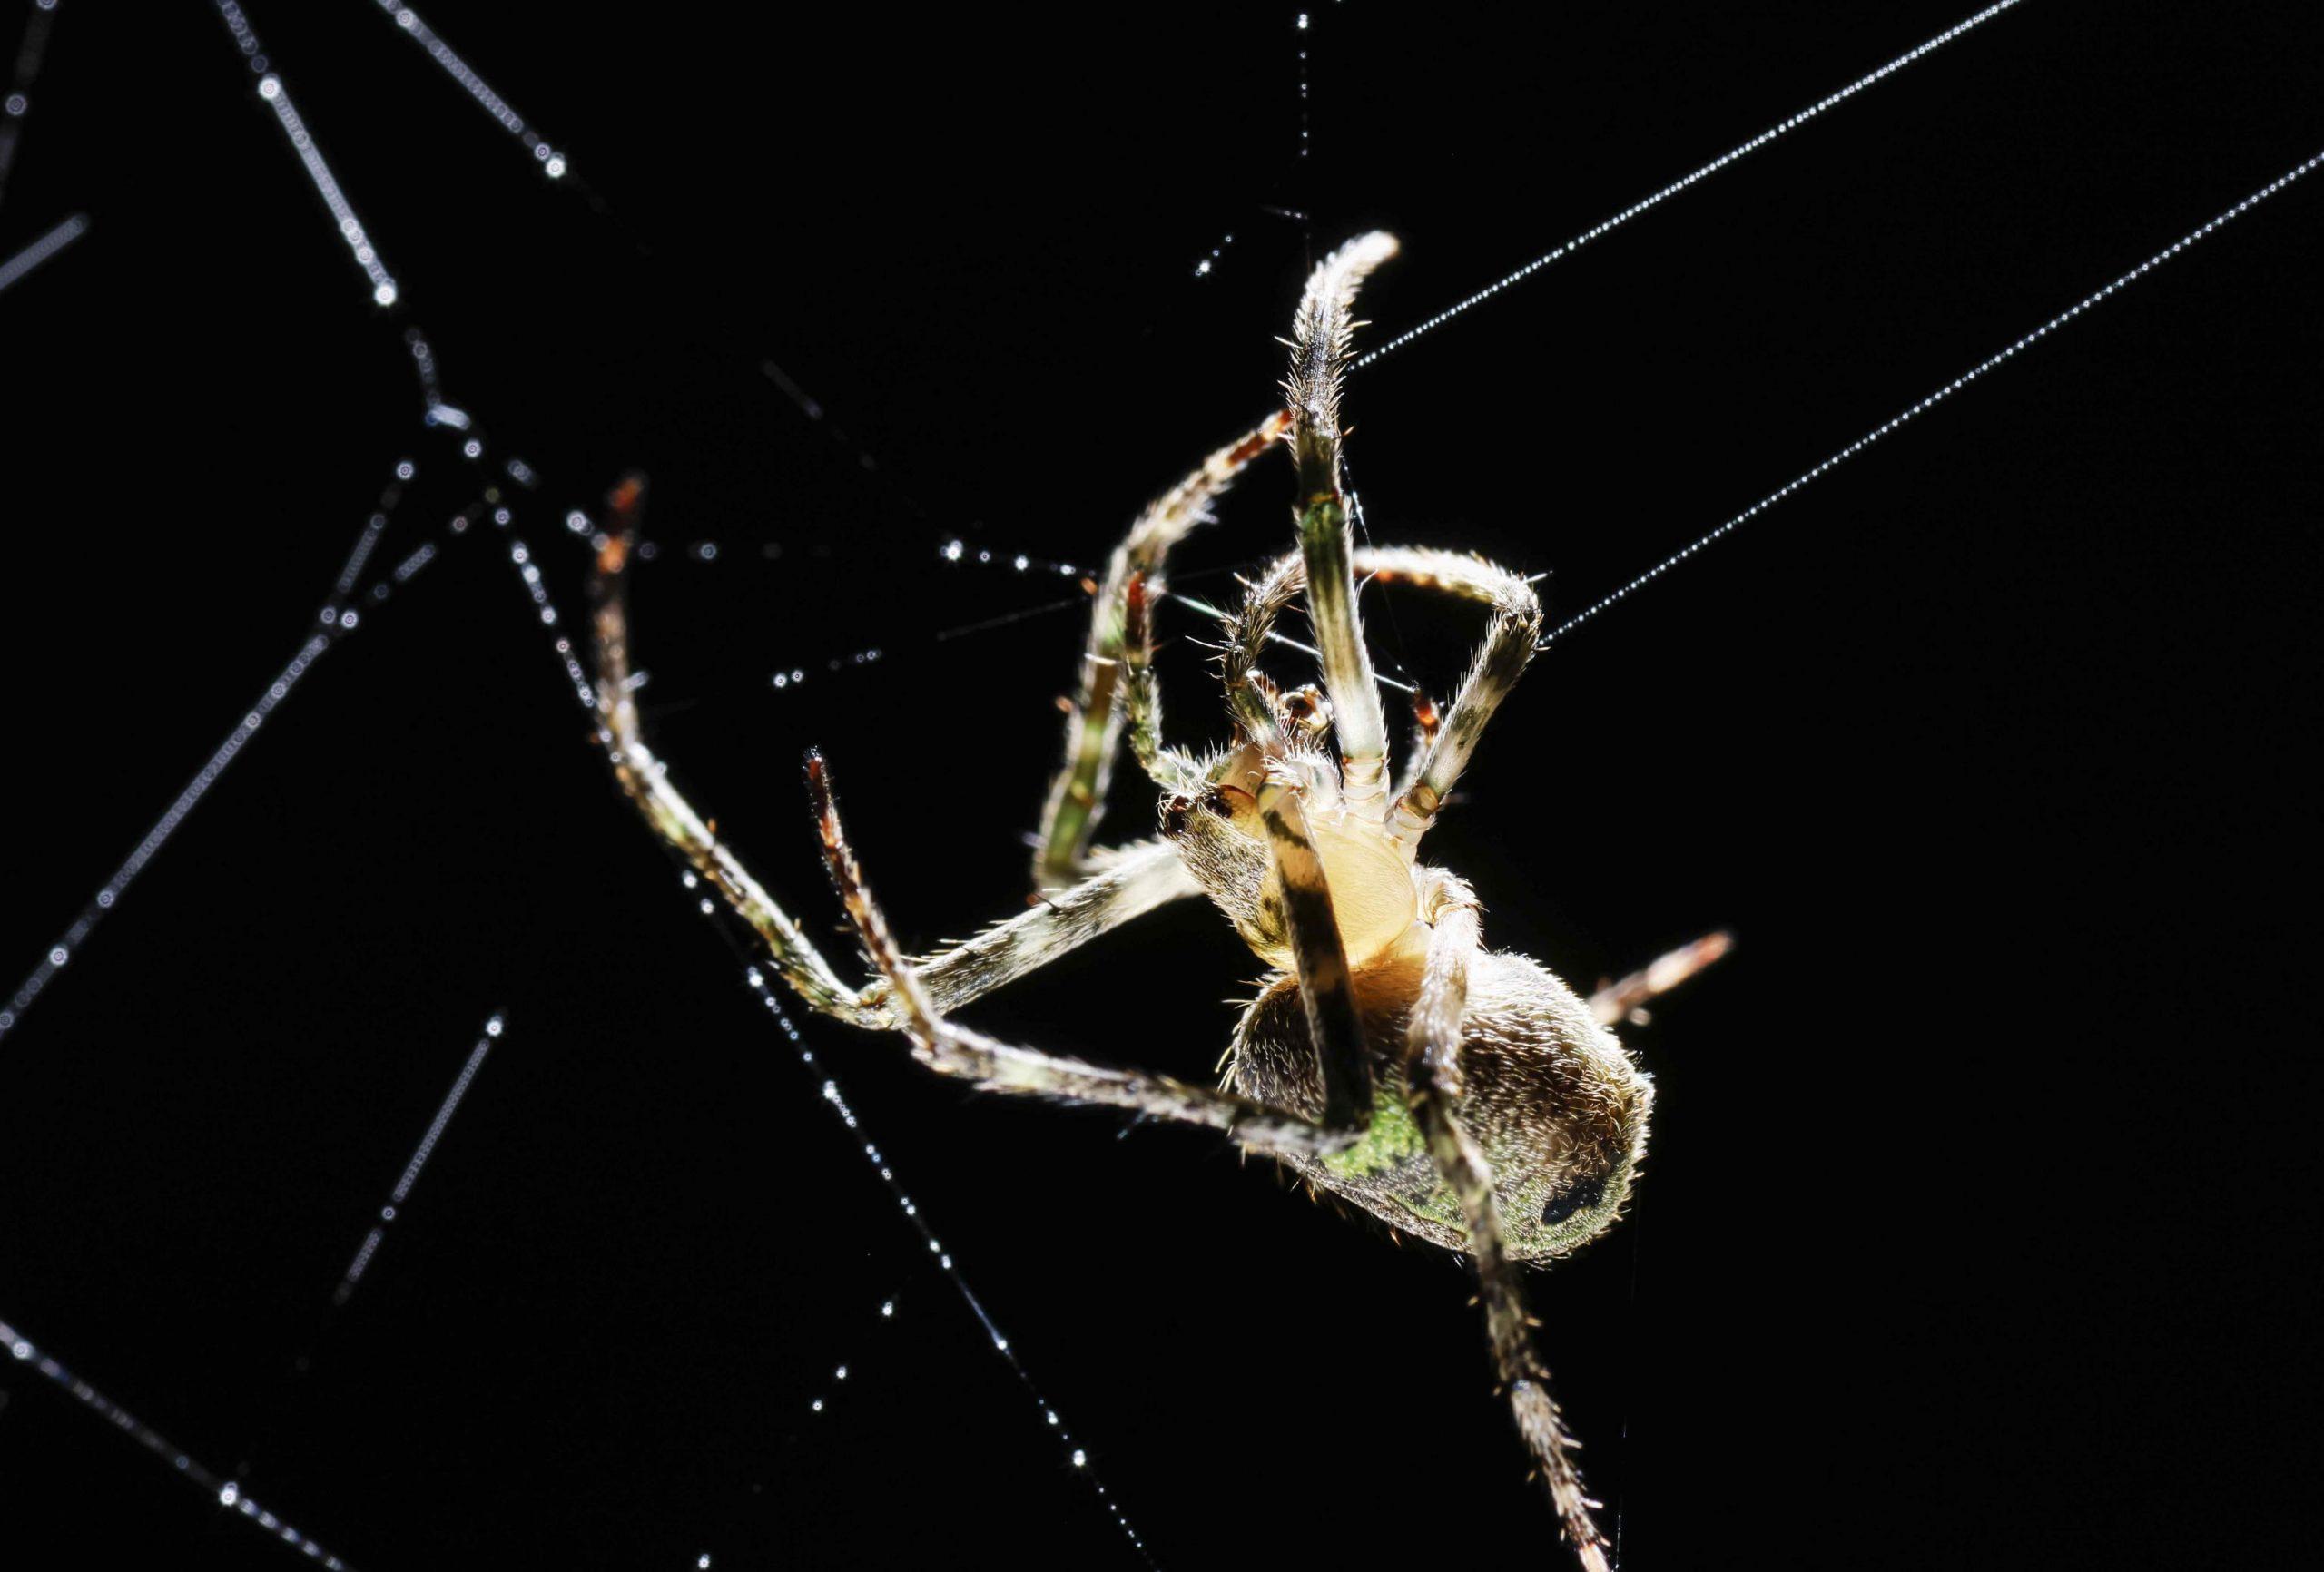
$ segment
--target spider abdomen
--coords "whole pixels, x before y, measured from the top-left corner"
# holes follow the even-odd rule
[[[1472,958],[1458,1063],[1462,1079],[1458,1117],[1492,1167],[1510,1255],[1531,1259],[1567,1253],[1610,1227],[1628,1194],[1646,1137],[1652,1085],[1579,997],[1544,967],[1521,955],[1485,953]],[[1452,1250],[1465,1250],[1467,1236],[1457,1199],[1441,1184],[1411,1113],[1401,1062],[1423,966],[1407,952],[1354,973],[1352,983],[1374,1060],[1374,1095],[1370,1127],[1359,1144],[1323,1161],[1295,1160],[1297,1171],[1398,1229]],[[1277,978],[1246,1012],[1236,1034],[1228,1080],[1235,1090],[1293,1112],[1315,1118],[1323,1108],[1322,1076],[1294,978]]]

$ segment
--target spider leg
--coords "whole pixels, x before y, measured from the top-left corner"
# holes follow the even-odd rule
[[[957,1008],[1039,968],[1122,923],[1176,899],[1199,893],[1199,888],[1169,842],[1156,839],[1098,855],[1101,870],[1075,885],[1041,897],[1027,909],[953,947],[911,962],[921,987],[939,1010]],[[873,1024],[889,1027],[898,1024],[889,1010],[891,988],[884,978],[864,992],[863,1002],[883,1012]]]
[[[1224,619],[1226,640],[1221,655],[1222,676],[1238,739],[1266,746],[1276,731],[1276,714],[1264,690],[1254,682],[1258,663],[1278,617],[1306,585],[1306,566],[1301,555],[1293,554],[1277,558],[1258,578],[1246,582],[1246,594],[1240,608]]]
[[[1258,809],[1265,827],[1307,1026],[1319,1059],[1323,1079],[1324,1125],[1361,1127],[1369,1122],[1373,1100],[1373,1077],[1345,955],[1323,865],[1310,840],[1299,789],[1270,781],[1259,795]]]
[[[1143,573],[1132,573],[1124,586],[1124,645],[1119,684],[1132,755],[1151,780],[1172,793],[1196,790],[1206,779],[1204,768],[1182,751],[1167,748],[1161,742],[1161,702],[1158,680],[1153,669],[1152,599],[1158,591]]]
[[[831,874],[869,958],[887,981],[900,1029],[912,1040],[915,1056],[938,1073],[967,1080],[980,1090],[1110,1106],[1224,1132],[1241,1145],[1276,1156],[1319,1158],[1349,1146],[1362,1135],[1360,1127],[1330,1128],[1242,1096],[1145,1072],[1118,1069],[1001,1042],[947,1020],[913,967],[898,953],[881,910],[872,898],[838,814],[827,769],[819,754],[810,754],[807,771]]]
[[[1728,954],[1733,944],[1732,935],[1721,929],[1660,956],[1641,969],[1603,987],[1590,996],[1589,1004],[1599,1024],[1610,1027],[1634,1017],[1642,1019],[1641,1007],[1650,999],[1678,987]]]
[[[1162,593],[1161,574],[1168,550],[1208,516],[1209,505],[1240,470],[1268,448],[1290,425],[1289,416],[1278,413],[1220,450],[1142,512],[1111,555],[1104,582],[1095,597],[1078,692],[1068,709],[1064,764],[1054,780],[1045,805],[1034,865],[1036,888],[1053,889],[1080,877],[1126,722],[1116,703],[1119,673],[1129,644],[1125,599],[1132,579],[1141,577],[1150,596]],[[1157,775],[1166,789],[1177,789],[1167,775]]]
[[[590,585],[595,614],[596,681],[601,745],[606,749],[620,785],[655,831],[722,895],[730,908],[758,935],[777,971],[811,1008],[849,1019],[856,1013],[855,990],[846,985],[793,919],[723,843],[667,778],[666,771],[645,742],[635,702],[627,644],[626,573],[644,483],[634,477],[622,482],[610,499],[614,525],[599,552]]]
[[[1507,1257],[1490,1164],[1459,1122],[1462,1076],[1457,1060],[1466,1005],[1469,961],[1482,946],[1478,909],[1464,889],[1448,879],[1436,912],[1422,987],[1412,1015],[1405,1048],[1413,1113],[1442,1179],[1461,1204],[1468,1235],[1467,1248],[1476,1265],[1492,1352],[1518,1426],[1546,1479],[1564,1532],[1590,1572],[1607,1572],[1605,1540],[1595,1525],[1573,1455],[1579,1444],[1568,1431],[1550,1390],[1546,1368],[1533,1345],[1518,1264]]]
[[[1340,748],[1344,800],[1351,810],[1377,818],[1385,811],[1385,724],[1374,673],[1363,637],[1353,575],[1351,518],[1341,486],[1339,397],[1352,340],[1354,299],[1364,277],[1396,252],[1394,238],[1376,231],[1352,241],[1324,260],[1311,276],[1296,317],[1290,374],[1285,385],[1293,418],[1289,440],[1298,469],[1297,528],[1307,578],[1307,601]]]
[[[1388,820],[1400,842],[1417,843],[1464,769],[1487,722],[1529,664],[1538,642],[1542,615],[1538,595],[1522,576],[1478,557],[1440,550],[1389,547],[1356,551],[1354,569],[1381,583],[1404,582],[1482,603],[1491,609],[1492,624],[1450,707],[1410,771],[1410,780],[1396,799]]]
[[[610,528],[592,577],[599,738],[621,786],[646,820],[757,934],[778,974],[812,1009],[861,1026],[881,1029],[893,1026],[883,981],[860,990],[844,982],[798,925],[723,842],[675,785],[645,742],[633,692],[627,640],[626,570],[642,497],[642,483],[632,478],[617,487],[610,503]],[[1111,853],[1095,875],[921,964],[924,984],[945,1007],[964,1004],[1165,902],[1198,891],[1170,845],[1156,839]]]

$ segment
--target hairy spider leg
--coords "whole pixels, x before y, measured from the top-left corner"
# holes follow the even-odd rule
[[[1528,666],[1537,645],[1543,616],[1539,596],[1522,576],[1475,555],[1426,548],[1386,547],[1357,550],[1354,555],[1354,571],[1377,583],[1401,582],[1482,603],[1489,608],[1492,622],[1451,704],[1410,769],[1410,779],[1388,814],[1391,831],[1401,845],[1417,845],[1463,771],[1487,723]]]
[[[633,476],[618,484],[607,500],[611,528],[598,551],[591,580],[599,737],[622,787],[657,834],[678,851],[760,938],[778,972],[812,1009],[845,1017],[852,1012],[854,995],[797,925],[728,850],[668,780],[664,767],[644,742],[629,659],[626,609],[627,570],[644,492],[643,479]]]
[[[1090,846],[1125,726],[1124,709],[1117,706],[1122,662],[1135,641],[1128,635],[1127,600],[1132,580],[1142,580],[1150,595],[1163,593],[1162,574],[1169,550],[1210,516],[1210,505],[1241,470],[1272,446],[1290,426],[1290,416],[1276,412],[1242,437],[1208,456],[1200,466],[1144,510],[1110,556],[1106,575],[1095,596],[1077,693],[1068,708],[1064,761],[1046,800],[1034,862],[1035,888],[1048,890],[1068,883],[1086,872]],[[1139,761],[1167,791],[1180,783],[1156,771],[1162,758],[1149,751]]]
[[[1197,790],[1208,778],[1204,765],[1183,751],[1168,747],[1161,742],[1162,715],[1159,680],[1153,667],[1152,601],[1159,592],[1143,573],[1133,573],[1125,584],[1123,603],[1124,641],[1120,688],[1131,753],[1147,775],[1167,791],[1184,792]]]
[[[1246,581],[1246,594],[1240,608],[1222,620],[1226,637],[1221,654],[1222,677],[1238,739],[1266,747],[1275,732],[1275,710],[1264,679],[1258,676],[1256,667],[1277,618],[1306,585],[1305,562],[1295,554],[1276,559],[1257,579]]]
[[[1599,1024],[1609,1027],[1627,1021],[1644,1021],[1646,1002],[1682,985],[1730,952],[1734,941],[1730,933],[1720,929],[1655,958],[1647,967],[1605,985],[1590,995],[1588,1002]]]
[[[1282,895],[1297,981],[1309,1034],[1320,1061],[1324,1095],[1323,1121],[1326,1125],[1361,1128],[1368,1124],[1374,1101],[1371,1066],[1352,985],[1350,969],[1323,864],[1310,839],[1299,787],[1271,780],[1260,791],[1258,804]]]
[[[1352,522],[1341,485],[1339,401],[1355,325],[1351,315],[1356,291],[1370,272],[1396,253],[1393,237],[1377,231],[1352,240],[1325,260],[1311,276],[1295,319],[1289,375],[1285,385],[1293,418],[1288,438],[1297,468],[1296,524],[1308,583],[1307,600],[1342,760],[1343,799],[1348,810],[1377,820],[1385,814],[1386,728],[1374,672],[1362,633],[1352,568]]]
[[[881,973],[893,998],[898,1028],[912,1040],[914,1056],[940,1074],[964,1079],[980,1090],[1118,1108],[1164,1120],[1220,1130],[1244,1147],[1273,1156],[1320,1158],[1353,1145],[1364,1134],[1361,1123],[1335,1126],[1309,1120],[1247,1097],[1145,1071],[1116,1068],[1005,1043],[948,1020],[921,982],[916,968],[901,956],[863,878],[837,811],[828,769],[819,754],[809,754],[807,772],[829,870],[870,961]]]
[[[1168,902],[1199,893],[1199,888],[1171,845],[1157,837],[1119,849],[1102,849],[1092,855],[1099,870],[1076,885],[1039,897],[1021,913],[991,925],[971,938],[912,963],[924,988],[940,1009],[957,1008],[1042,967],[1117,927]],[[880,979],[864,991],[861,1000],[879,1013],[859,1024],[895,1027],[887,981]]]
[[[1605,1540],[1597,1528],[1573,1456],[1580,1445],[1568,1430],[1549,1388],[1548,1372],[1534,1345],[1518,1265],[1506,1254],[1492,1168],[1461,1124],[1460,1049],[1467,999],[1469,962],[1481,950],[1481,924],[1474,895],[1464,883],[1447,874],[1438,880],[1425,968],[1403,1047],[1412,1112],[1440,1177],[1461,1205],[1467,1233],[1467,1250],[1477,1269],[1492,1355],[1518,1427],[1547,1481],[1562,1529],[1590,1572],[1606,1572]]]
[[[591,579],[599,736],[620,786],[652,827],[759,937],[776,972],[808,1007],[822,1014],[877,1030],[894,1027],[884,979],[859,990],[845,983],[797,924],[714,832],[674,783],[645,742],[632,683],[626,600],[627,572],[643,504],[644,482],[634,476],[617,485],[608,500],[608,529]],[[1098,855],[1098,872],[918,965],[922,983],[941,1007],[956,1007],[1039,967],[1140,914],[1199,889],[1169,844],[1157,839]]]

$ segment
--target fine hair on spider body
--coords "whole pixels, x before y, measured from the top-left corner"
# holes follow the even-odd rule
[[[620,783],[647,820],[755,931],[777,973],[811,1008],[864,1027],[901,1032],[922,1064],[986,1090],[1109,1106],[1216,1130],[1404,1232],[1472,1259],[1497,1376],[1581,1565],[1603,1570],[1607,1552],[1530,1329],[1521,1264],[1567,1253],[1610,1228],[1630,1192],[1646,1142],[1653,1086],[1608,1028],[1724,954],[1725,935],[1706,938],[1585,998],[1530,958],[1484,949],[1479,900],[1464,879],[1417,860],[1421,843],[1539,641],[1542,610],[1525,578],[1476,556],[1425,547],[1355,547],[1341,476],[1341,407],[1358,289],[1397,245],[1376,231],[1349,242],[1314,270],[1295,317],[1285,408],[1218,451],[1141,514],[1116,551],[1096,597],[1061,766],[1047,799],[1033,870],[1040,901],[964,943],[921,958],[900,954],[844,833],[825,761],[811,754],[807,771],[826,860],[877,978],[852,987],[680,794],[645,741],[633,692],[625,593],[643,490],[633,477],[613,492],[593,577],[599,736]],[[1221,1086],[1211,1087],[999,1041],[950,1021],[948,1013],[1169,900],[1206,896],[1273,972],[1235,1027]],[[1151,621],[1171,552],[1241,471],[1280,443],[1294,459],[1296,547],[1249,582],[1243,605],[1225,619],[1221,671],[1230,737],[1200,754],[1165,744]],[[1420,706],[1421,743],[1392,781],[1382,700],[1358,614],[1358,578],[1400,582],[1483,605],[1491,624],[1444,712]],[[1123,742],[1159,793],[1157,835],[1116,850],[1091,846],[1108,779]],[[1257,669],[1279,614],[1302,600],[1313,627],[1323,684],[1287,689]]]

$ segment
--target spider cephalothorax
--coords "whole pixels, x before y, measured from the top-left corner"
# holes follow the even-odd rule
[[[1479,1273],[1492,1352],[1520,1428],[1546,1476],[1564,1529],[1588,1567],[1604,1567],[1603,1547],[1529,1331],[1517,1262],[1568,1252],[1610,1226],[1628,1194],[1644,1143],[1652,1087],[1606,1028],[1647,997],[1673,985],[1724,951],[1716,936],[1585,1000],[1532,959],[1482,949],[1478,899],[1461,878],[1417,860],[1420,846],[1492,715],[1534,653],[1541,610],[1526,579],[1477,557],[1432,548],[1354,547],[1341,479],[1339,406],[1357,288],[1396,243],[1372,233],[1329,257],[1310,279],[1295,323],[1286,405],[1149,506],[1115,552],[1097,598],[1062,769],[1049,792],[1035,867],[1038,903],[960,946],[912,961],[900,955],[847,845],[821,757],[808,765],[829,866],[880,979],[851,988],[673,787],[643,738],[631,693],[623,590],[637,495],[617,492],[596,581],[601,733],[621,782],[654,825],[757,931],[780,975],[812,1007],[862,1026],[905,1032],[923,1063],[988,1089],[1108,1105],[1218,1129],[1402,1230],[1472,1257]],[[950,1020],[949,1012],[1166,900],[1207,895],[1273,973],[1236,1028],[1222,1086],[1212,1088],[999,1042]],[[1220,663],[1231,737],[1217,752],[1195,755],[1163,743],[1151,617],[1168,555],[1234,476],[1280,441],[1295,460],[1298,548],[1256,576],[1226,625]],[[1482,604],[1492,625],[1446,711],[1421,710],[1422,742],[1392,783],[1381,698],[1357,614],[1357,578],[1399,581]],[[1089,844],[1123,738],[1161,794],[1156,838],[1108,851]],[[1323,685],[1285,689],[1258,669],[1279,614],[1303,600],[1315,634]]]

